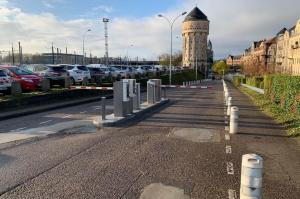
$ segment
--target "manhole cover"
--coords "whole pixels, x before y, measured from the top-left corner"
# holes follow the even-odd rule
[[[195,142],[220,142],[220,134],[216,130],[210,129],[192,128],[175,128],[173,131],[172,135],[175,137],[190,141]]]
[[[165,185],[160,183],[153,183],[144,188],[142,193],[140,197],[140,199],[190,199],[190,197],[184,194],[184,190],[176,187],[170,186]]]

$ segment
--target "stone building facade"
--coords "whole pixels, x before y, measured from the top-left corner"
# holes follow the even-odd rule
[[[298,20],[297,24],[293,27],[290,29],[283,28],[277,35],[277,51],[276,58],[277,72],[290,74],[295,75],[300,75],[300,20]]]
[[[246,74],[255,75],[262,75],[268,73],[282,73],[300,76],[300,18],[294,27],[290,28],[291,29],[284,28],[278,32],[276,36],[272,38],[267,40],[263,40],[256,42],[252,43],[251,47],[247,48],[243,54],[241,60],[241,64]],[[231,61],[229,56],[227,64],[231,66],[232,59]]]
[[[183,67],[189,68],[193,68],[197,67],[202,73],[207,73],[209,64],[207,63],[213,56],[212,46],[211,42],[208,42],[209,28],[209,21],[206,15],[197,7],[196,7],[188,14],[183,23],[182,29],[183,45]]]

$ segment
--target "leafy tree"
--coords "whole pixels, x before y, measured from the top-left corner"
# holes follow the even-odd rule
[[[221,75],[228,73],[229,69],[229,67],[224,61],[221,61],[214,63],[212,69],[214,70],[212,71],[218,74]]]
[[[176,52],[178,53],[173,54],[172,59],[172,65],[175,66],[181,66],[182,64],[182,53],[180,52]],[[159,61],[160,65],[165,66],[169,66],[170,62],[170,54],[163,54],[159,56]]]

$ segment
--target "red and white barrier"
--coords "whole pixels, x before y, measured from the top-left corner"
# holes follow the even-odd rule
[[[181,88],[196,89],[209,89],[213,87],[211,86],[188,86],[174,85],[163,85],[160,87],[165,88]]]
[[[74,89],[89,90],[113,90],[113,87],[98,87],[84,86],[71,86],[70,89]]]

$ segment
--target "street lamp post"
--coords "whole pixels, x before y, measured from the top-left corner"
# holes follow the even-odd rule
[[[165,19],[166,19],[170,26],[170,33],[171,39],[170,37],[171,42],[169,43],[171,43],[170,48],[170,64],[169,68],[170,72],[169,79],[169,83],[171,86],[172,82],[172,59],[173,43],[173,27],[176,20],[180,17],[186,14],[188,12],[184,12],[182,13],[175,18],[172,20],[174,21],[172,21],[166,17],[161,14],[160,14],[157,16]]]
[[[129,66],[129,54],[128,56],[129,52],[128,54],[129,48],[135,46],[132,44],[128,46],[127,51],[127,66]]]
[[[82,62],[84,66],[85,64],[85,38],[87,33],[91,31],[91,29],[88,29],[83,35],[83,59]]]

